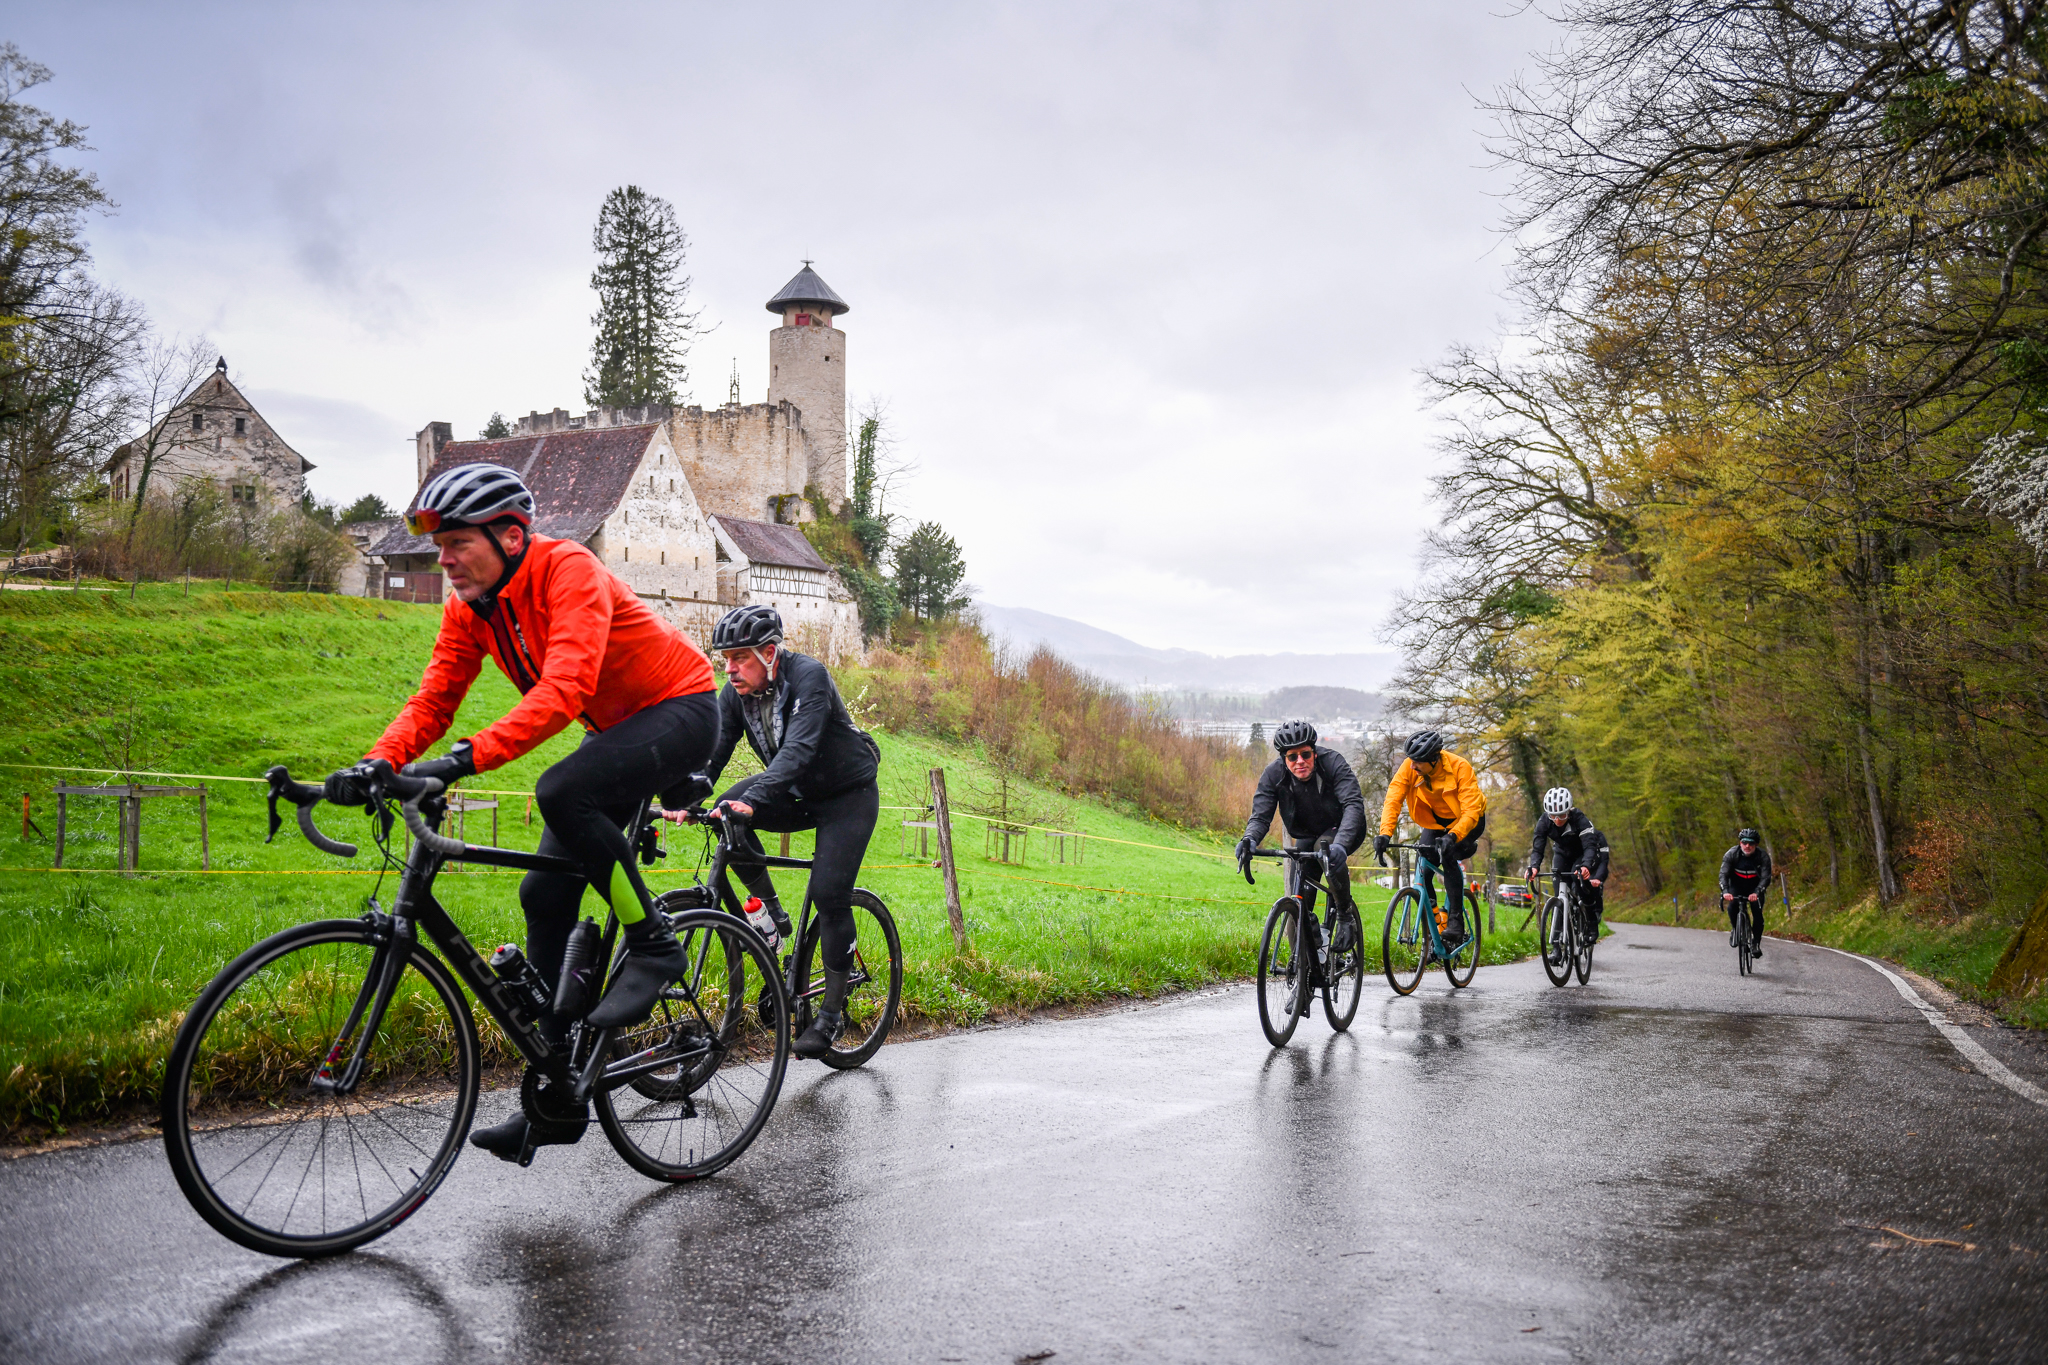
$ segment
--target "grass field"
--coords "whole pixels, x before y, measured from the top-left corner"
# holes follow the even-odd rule
[[[201,874],[195,802],[176,796],[146,802],[141,876],[115,875],[115,802],[73,800],[64,872],[48,871],[52,846],[8,821],[0,841],[0,1125],[15,1139],[151,1101],[171,1035],[190,1000],[223,963],[264,935],[306,919],[357,914],[377,878],[313,850],[290,824],[266,847],[261,784],[251,780],[275,762],[312,777],[359,756],[417,683],[439,609],[356,600],[144,586],[138,596],[0,593],[0,764],[12,806],[26,793],[41,831],[54,835],[54,782],[98,782],[106,769],[207,775],[214,874]],[[985,858],[982,824],[966,816],[993,775],[971,749],[883,733],[883,813],[861,879],[895,911],[906,952],[905,1015],[911,1021],[955,1026],[1040,1007],[1136,997],[1250,975],[1263,915],[1279,891],[1277,872],[1263,865],[1257,889],[1238,877],[1221,835],[1185,831],[1098,803],[1027,785],[1024,798],[1082,836],[1079,856],[1034,836],[1020,865]],[[904,851],[935,765],[947,769],[971,952],[956,955],[945,921],[938,872]],[[474,941],[521,939],[515,874],[447,873],[436,890]],[[531,849],[540,833],[524,796],[541,770],[574,742],[563,735],[521,761],[465,785],[499,792],[499,843]],[[470,734],[514,703],[512,687],[487,668],[453,733]],[[681,833],[649,878],[657,891],[686,882],[699,850],[699,835]],[[321,823],[331,835],[365,843],[361,813],[326,810]],[[1488,961],[1509,961],[1531,950],[1526,936],[1505,935],[1488,945]],[[1387,892],[1360,892],[1370,941]],[[467,816],[471,841],[490,838],[488,813]],[[791,852],[805,857],[809,836],[796,835]]]

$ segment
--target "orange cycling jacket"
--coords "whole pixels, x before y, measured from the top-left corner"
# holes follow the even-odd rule
[[[668,627],[581,543],[536,535],[512,579],[498,595],[488,615],[450,595],[421,685],[367,756],[401,765],[415,759],[446,732],[488,654],[524,696],[507,715],[472,738],[473,759],[480,772],[512,762],[580,718],[588,730],[601,731],[650,706],[675,697],[713,691],[710,661],[688,639]]]
[[[1459,756],[1444,750],[1427,778],[1417,770],[1411,760],[1404,760],[1389,786],[1383,809],[1380,833],[1391,836],[1396,833],[1403,799],[1417,824],[1430,829],[1445,829],[1462,842],[1485,813],[1486,803],[1471,763]]]

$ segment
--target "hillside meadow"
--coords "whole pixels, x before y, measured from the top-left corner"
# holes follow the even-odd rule
[[[64,871],[50,871],[51,843],[10,818],[0,835],[0,1123],[14,1140],[149,1105],[170,1039],[189,1002],[225,961],[262,936],[306,919],[354,915],[379,887],[361,813],[325,809],[322,827],[366,847],[353,865],[316,852],[291,825],[265,846],[261,773],[274,762],[311,777],[358,757],[414,687],[434,634],[438,608],[335,598],[145,585],[132,603],[124,594],[6,593],[0,603],[0,776],[11,807],[25,794],[42,836],[55,835],[54,784],[99,782],[111,771],[194,775],[143,779],[207,785],[213,871],[201,873],[196,801],[172,796],[146,802],[140,874],[117,874],[115,802],[72,799]],[[966,813],[1002,785],[976,742],[881,730],[884,811],[860,879],[890,905],[902,932],[906,962],[904,1032],[978,1024],[1050,1006],[1086,1006],[1247,977],[1278,876],[1263,866],[1255,889],[1235,873],[1225,835],[1150,819],[1141,810],[1011,778],[1009,800],[1080,839],[1032,837],[1017,862],[988,858],[983,824]],[[957,954],[946,926],[939,875],[915,844],[933,766],[947,770],[970,952]],[[449,871],[436,891],[475,941],[521,939],[515,873]],[[560,735],[534,754],[464,785],[473,796],[495,795],[501,846],[533,848],[541,829],[527,802],[536,775],[574,742]],[[513,705],[514,689],[488,669],[458,717],[457,733],[471,733]],[[686,883],[703,852],[700,833],[677,831],[648,879],[657,891]],[[1488,948],[1489,960],[1512,960],[1528,945],[1509,934]],[[471,841],[490,839],[490,812],[466,816]],[[1370,933],[1385,890],[1360,893]],[[795,835],[791,853],[806,856],[809,836]],[[1258,1032],[1247,1000],[1247,1040]]]

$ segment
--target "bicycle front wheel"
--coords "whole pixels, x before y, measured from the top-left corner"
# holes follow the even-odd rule
[[[1299,952],[1301,903],[1295,896],[1284,896],[1275,903],[1266,923],[1258,956],[1256,987],[1258,1011],[1263,1032],[1273,1047],[1285,1046],[1298,1022],[1307,990],[1309,955]]]
[[[1323,1000],[1326,1020],[1337,1033],[1345,1031],[1355,1016],[1362,993],[1362,984],[1365,973],[1366,951],[1362,936],[1362,923],[1354,905],[1332,915],[1332,949],[1329,956]],[[1338,943],[1344,945],[1341,952],[1337,948]]]
[[[1578,909],[1580,923],[1574,962],[1577,979],[1580,985],[1585,985],[1589,980],[1594,950],[1597,940],[1597,930],[1594,926],[1590,913],[1581,905]]]
[[[1464,988],[1472,982],[1481,955],[1482,943],[1482,919],[1477,897],[1468,892],[1466,898],[1467,940],[1447,956],[1444,966],[1447,979],[1453,988]]]
[[[272,936],[243,953],[209,984],[181,1025],[167,1063],[161,1104],[166,1154],[180,1188],[202,1217],[223,1235],[252,1250],[277,1256],[316,1257],[343,1252],[379,1237],[417,1209],[451,1169],[474,1114],[479,1085],[479,1041],[462,992],[439,958],[362,920],[307,923]],[[372,1019],[378,979],[393,954],[400,955],[396,979],[381,1018]],[[361,1049],[359,1079],[344,1095],[322,1074],[340,1070]]]
[[[1428,961],[1429,932],[1421,922],[1421,895],[1415,887],[1406,887],[1396,894],[1390,903],[1383,930],[1382,951],[1383,968],[1390,986],[1399,995],[1410,995],[1419,985]]]
[[[881,900],[871,893],[857,888],[852,895],[852,912],[855,924],[855,949],[844,1012],[845,1030],[819,1060],[841,1071],[860,1066],[881,1047],[894,1023],[900,1002],[903,972],[900,942],[894,919]],[[795,980],[808,984],[792,1002],[793,1028],[808,1028],[815,1002],[823,993],[822,926],[814,916],[796,956]]]
[[[1561,896],[1553,896],[1544,905],[1539,925],[1539,949],[1545,972],[1554,987],[1562,987],[1570,983],[1573,970],[1571,938],[1566,906]]]
[[[744,922],[720,911],[698,910],[669,919],[689,963],[683,978],[663,991],[667,1011],[614,1036],[611,1067],[626,1068],[659,1063],[650,1074],[662,1078],[657,1094],[645,1094],[629,1077],[600,1083],[591,1098],[606,1137],[628,1165],[654,1179],[680,1182],[708,1176],[736,1159],[755,1139],[772,1111],[786,1070],[790,1040],[789,1010],[771,952]],[[747,965],[770,986],[758,1011],[745,1008]]]

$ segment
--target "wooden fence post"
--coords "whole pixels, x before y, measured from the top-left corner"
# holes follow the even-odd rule
[[[53,868],[62,868],[66,828],[66,818],[67,810],[66,795],[60,788],[57,795],[58,811]]]
[[[960,901],[944,769],[934,767],[929,773],[938,839],[946,908],[950,927],[958,952],[964,955],[968,948],[963,912]]]

